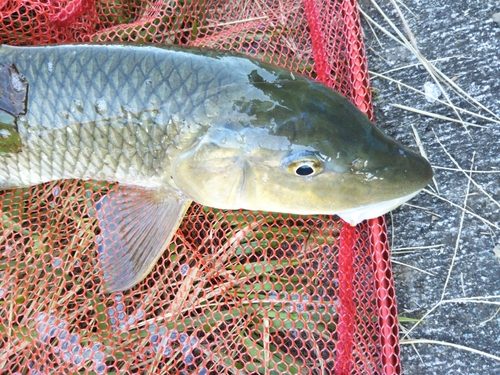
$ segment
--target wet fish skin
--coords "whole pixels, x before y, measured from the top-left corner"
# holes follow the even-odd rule
[[[47,181],[72,178],[115,181],[123,184],[118,191],[104,198],[96,207],[101,230],[98,246],[104,271],[106,289],[112,291],[128,289],[144,278],[170,241],[191,201],[223,209],[240,208],[306,214],[338,214],[352,224],[380,215],[409,199],[429,183],[433,171],[426,160],[385,136],[358,109],[338,93],[315,81],[237,54],[217,51],[172,47],[101,45],[67,45],[48,47],[0,47],[0,79],[11,82],[0,93],[0,131],[14,137],[16,143],[0,143],[0,189],[35,185]],[[22,102],[19,97],[26,85],[28,93]],[[7,96],[18,101],[9,104]]]

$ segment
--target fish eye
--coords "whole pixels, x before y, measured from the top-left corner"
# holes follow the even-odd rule
[[[288,172],[297,176],[301,176],[306,177],[315,175],[319,173],[323,170],[323,164],[315,154],[311,152],[308,151],[292,154],[283,159],[282,164]]]
[[[314,169],[311,166],[307,165],[302,165],[298,167],[297,168],[295,171],[296,174],[302,176],[306,176],[310,175],[314,173]]]

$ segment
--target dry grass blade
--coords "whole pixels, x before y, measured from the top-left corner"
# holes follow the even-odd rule
[[[420,53],[414,37],[401,11],[395,2],[391,0],[407,32],[408,38],[404,35],[374,0],[370,0],[373,5],[396,34],[396,36],[375,21],[360,8],[360,12],[370,25],[374,26],[397,43],[408,49],[413,55],[417,57],[421,64],[428,72],[445,97],[447,105],[452,108],[459,120],[453,120],[462,124],[467,131],[467,125],[471,125],[471,123],[465,122],[461,119],[460,112],[462,112],[459,108],[453,105],[450,98],[447,93],[442,87],[441,82],[443,82],[465,100],[475,107],[484,110],[496,119],[495,123],[500,120],[499,116],[473,98],[462,89],[450,78],[438,69]],[[421,114],[429,114],[425,112]],[[472,114],[476,116],[477,114]]]
[[[500,124],[500,120],[491,118],[459,107],[452,104],[448,102],[443,101],[437,98],[434,98],[434,101],[438,103],[449,107],[454,110],[485,120],[489,122]],[[427,95],[422,91],[404,83],[401,81],[390,77],[386,75],[389,71],[382,74],[370,71],[370,76],[372,77],[384,79],[395,83],[399,86],[404,87],[417,93],[423,96]],[[474,124],[470,126],[482,127],[486,126],[481,126]],[[448,120],[446,121],[461,122],[456,120]],[[391,71],[395,71],[399,69],[394,69]],[[397,106],[394,103],[393,106]],[[420,64],[414,64],[417,65],[422,65]],[[401,109],[406,109],[405,107]]]
[[[485,196],[486,196],[496,205],[500,208],[500,203],[495,200],[491,195],[484,190],[482,186],[477,183],[471,176],[471,173],[467,174],[460,166],[453,157],[447,150],[438,137],[434,131],[434,133],[437,141],[443,149],[446,154],[455,165],[459,171],[461,171],[468,179],[470,184],[471,181]]]
[[[437,166],[433,165],[433,168],[437,169],[455,171],[462,171],[468,173],[475,174],[493,174],[500,173],[500,171],[492,170],[493,171],[474,170],[464,170],[460,168],[453,168]]]
[[[447,286],[449,282],[454,265],[456,258],[460,242],[465,215],[465,211],[462,211],[459,228],[453,255],[451,261],[450,266],[448,270],[448,274],[444,284],[442,293],[440,301],[443,301],[446,291]],[[463,207],[467,207],[467,201],[469,196],[471,179],[469,179],[464,200]],[[472,157],[471,166],[471,170],[474,163],[475,151]]]
[[[458,123],[459,123],[465,126],[466,125],[474,127],[482,128],[486,128],[486,126],[480,125],[462,120],[461,118],[457,120],[449,117],[430,112],[418,109],[411,107],[398,104],[389,104],[393,107],[401,109],[420,114],[430,117],[442,120],[447,121]]]
[[[412,123],[411,126],[413,131],[417,146],[419,149],[422,156],[427,160],[429,160],[426,152],[424,147],[422,143],[419,135],[415,127],[414,127]],[[435,188],[436,186],[436,190],[439,194],[439,187],[436,180],[435,176],[434,175],[432,179],[433,181]]]
[[[427,189],[423,189],[423,191],[439,199],[444,201],[457,208],[478,219],[492,227],[497,228],[495,229],[500,230],[500,226],[497,225],[484,218],[479,215],[456,204],[446,199],[431,191]]]
[[[500,361],[500,357],[491,354],[465,346],[447,342],[434,340],[422,339],[409,339],[405,340],[401,340],[400,343],[403,344],[429,344],[449,346],[458,349],[468,351],[472,353],[478,354],[495,360]]]
[[[432,276],[436,276],[436,274],[434,274],[428,271],[426,271],[420,268],[412,266],[408,264],[394,260],[393,258],[391,261],[392,263],[401,265],[418,271],[429,275]]]
[[[414,247],[406,247],[392,248],[391,251],[392,254],[404,254],[418,251],[422,250],[439,249],[443,247],[445,245],[441,244],[437,244],[439,245],[422,246]]]

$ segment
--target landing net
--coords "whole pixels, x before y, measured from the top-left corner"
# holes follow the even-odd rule
[[[400,374],[397,316],[384,218],[374,219],[352,228],[335,217],[291,215],[242,211],[221,211],[193,204],[169,247],[147,278],[129,292],[105,294],[95,244],[99,230],[95,218],[88,214],[98,200],[117,185],[95,181],[61,181],[30,188],[0,192],[0,372],[15,374],[273,374]],[[372,118],[371,100],[363,42],[355,0],[243,1],[42,0],[38,1],[0,0],[0,43],[14,45],[32,45],[78,42],[140,42],[190,45],[238,51],[315,78],[337,89]]]

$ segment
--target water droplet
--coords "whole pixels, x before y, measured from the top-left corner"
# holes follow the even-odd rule
[[[81,113],[83,113],[83,105],[81,101],[77,99],[74,99],[73,102],[73,110],[75,110]]]
[[[44,343],[47,343],[49,340],[49,336],[46,334],[42,334],[40,337],[40,341]]]
[[[51,337],[55,337],[58,331],[58,328],[57,327],[53,327],[49,330],[48,335]]]
[[[270,291],[268,294],[268,298],[272,301],[274,301],[278,299],[278,293],[275,291]]]
[[[105,364],[101,363],[97,363],[94,368],[96,373],[103,373],[105,372],[107,368]]]
[[[214,117],[218,116],[219,113],[218,106],[215,102],[215,101],[210,98],[205,100],[204,105],[207,118],[208,117]]]
[[[11,136],[11,132],[7,129],[0,129],[0,137],[5,139],[10,137]]]
[[[48,62],[47,64],[48,72],[51,73],[52,73],[53,69],[53,64],[52,62]]]
[[[148,332],[152,333],[156,332],[157,329],[157,325],[155,324],[150,324],[147,329],[148,331]]]
[[[43,322],[41,322],[37,324],[37,328],[36,328],[39,333],[41,333],[45,332],[47,328],[47,324]]]
[[[53,267],[55,268],[59,268],[62,264],[62,259],[58,257],[57,257],[53,259]]]
[[[180,272],[182,276],[183,276],[187,275],[189,268],[189,266],[185,264],[183,264],[180,268]]]
[[[100,97],[102,98],[97,99],[94,104],[94,109],[95,107],[96,112],[102,115],[106,113],[108,108],[106,100],[104,97]]]
[[[69,335],[69,332],[66,330],[62,330],[59,332],[58,339],[62,340],[66,339]]]
[[[104,358],[105,357],[103,352],[102,352],[99,351],[94,354],[94,360],[100,362],[98,361],[102,361]]]
[[[11,84],[13,89],[18,92],[21,92],[26,90],[27,84],[25,81],[25,77],[17,72],[13,72],[11,75]]]
[[[83,351],[82,356],[83,358],[88,359],[92,357],[92,350],[89,348],[87,348]]]
[[[153,334],[153,336],[152,334],[149,340],[152,343],[156,343],[158,340],[159,336],[157,334]]]
[[[36,321],[40,321],[45,319],[46,315],[45,313],[41,312],[40,312],[35,319]]]
[[[71,349],[71,353],[76,354],[78,354],[82,348],[81,347],[80,345],[73,345]]]
[[[140,320],[144,318],[145,316],[145,311],[143,310],[138,310],[135,315],[138,320]]]
[[[73,344],[74,344],[80,341],[80,336],[77,334],[72,334],[69,339],[69,342]]]
[[[194,356],[191,354],[187,354],[184,359],[184,363],[188,365],[192,364],[194,360]]]
[[[81,364],[83,361],[83,357],[82,357],[78,355],[74,357],[73,363],[77,365]]]

